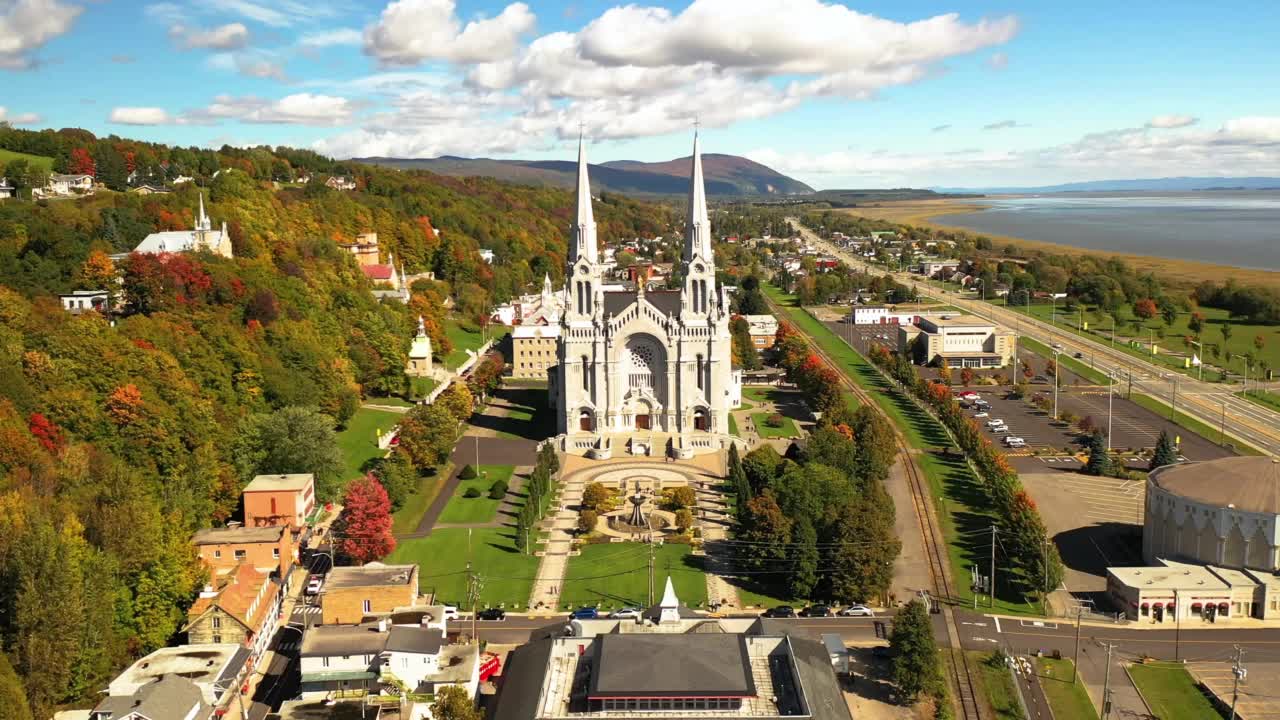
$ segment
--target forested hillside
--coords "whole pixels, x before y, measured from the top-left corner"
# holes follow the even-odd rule
[[[239,491],[264,461],[252,453],[265,426],[310,417],[340,427],[366,395],[404,392],[406,355],[418,314],[425,315],[437,355],[446,352],[444,297],[457,301],[450,323],[477,324],[491,305],[541,282],[544,272],[559,283],[572,204],[568,192],[354,165],[342,167],[310,152],[267,148],[182,149],[94,136],[80,130],[29,132],[0,127],[0,148],[47,157],[56,171],[93,171],[106,187],[125,191],[129,171],[156,185],[183,174],[196,178],[168,194],[144,195],[106,190],[84,198],[0,203],[0,647],[0,685],[13,682],[4,664],[14,667],[37,718],[59,706],[93,699],[121,664],[170,641],[203,578],[188,543],[192,531],[236,516]],[[190,228],[201,188],[214,226],[226,221],[236,258],[200,254],[129,257],[116,265],[107,255],[131,249],[150,231]],[[409,273],[435,271],[437,281],[417,281],[410,304],[377,302],[351,256],[337,246],[360,232],[377,232],[381,243]],[[610,196],[595,204],[602,239],[668,233],[673,229],[666,210]],[[124,313],[113,320],[92,312],[75,318],[61,309],[57,292],[115,287]],[[330,173],[354,176],[359,189],[341,193],[322,185]],[[317,490],[328,499],[337,496],[341,478],[325,470]],[[495,250],[492,266],[478,258],[480,247]],[[23,176],[41,173],[23,159]]]

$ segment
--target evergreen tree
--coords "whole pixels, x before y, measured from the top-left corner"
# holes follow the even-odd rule
[[[32,720],[31,710],[27,702],[22,682],[9,662],[4,653],[0,651],[0,717],[9,720]]]
[[[728,480],[736,496],[736,505],[739,522],[741,522],[745,510],[746,504],[752,497],[751,487],[744,468],[739,456],[736,443],[731,445],[728,454]]]
[[[1178,462],[1177,450],[1172,440],[1167,431],[1162,430],[1159,436],[1149,467],[1150,471],[1162,466],[1174,464]]]
[[[893,654],[892,673],[893,681],[898,690],[907,701],[912,702],[922,695],[940,696],[944,691],[944,687],[939,655],[928,614],[923,603],[914,599],[901,610],[894,620],[890,643]]]
[[[791,553],[791,572],[788,577],[790,596],[797,598],[810,598],[819,581],[819,554],[817,546],[818,535],[809,517],[799,516],[793,524]]]
[[[1090,446],[1090,455],[1086,467],[1086,472],[1091,475],[1100,476],[1109,474],[1111,470],[1111,459],[1107,451],[1105,438],[1100,430],[1095,430],[1091,437]]]

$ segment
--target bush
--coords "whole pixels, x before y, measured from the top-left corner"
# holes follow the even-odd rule
[[[581,512],[578,519],[577,528],[581,534],[588,534],[594,531],[598,518],[598,514],[593,510],[588,509]]]
[[[782,414],[775,413],[768,416],[765,421],[766,426],[773,428],[778,428],[782,427],[784,420]]]
[[[584,508],[591,510],[601,510],[609,501],[610,493],[603,485],[597,482],[591,482],[584,489],[582,497],[582,503]]]
[[[476,469],[470,464],[466,464],[459,473],[459,479],[468,480],[476,478],[478,475]]]
[[[692,527],[693,521],[693,516],[691,511],[687,508],[683,508],[675,513],[675,524],[678,530],[682,533],[686,533]]]
[[[477,498],[482,495],[481,491],[477,488],[473,487],[468,487],[462,496],[465,498]]]
[[[490,487],[488,493],[491,499],[499,500],[505,497],[508,489],[508,484],[502,480],[496,480]]]

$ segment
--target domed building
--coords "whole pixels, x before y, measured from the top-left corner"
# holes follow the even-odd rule
[[[1280,570],[1277,551],[1280,546],[1280,460],[1267,457],[1230,457],[1216,460],[1178,464],[1158,468],[1150,474],[1147,487],[1143,544],[1145,562],[1155,565],[1161,559],[1188,561],[1231,568],[1250,568],[1271,572]]]

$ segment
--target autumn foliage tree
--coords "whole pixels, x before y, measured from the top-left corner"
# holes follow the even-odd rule
[[[96,176],[96,167],[94,159],[89,150],[82,148],[75,148],[71,152],[67,162],[67,169],[69,174],[85,175]]]
[[[362,564],[379,559],[391,553],[397,545],[392,532],[391,503],[385,490],[371,473],[348,485],[343,501],[343,509],[334,532],[338,539],[338,551],[358,564]]]
[[[1159,312],[1157,304],[1152,298],[1144,298],[1134,303],[1133,309],[1135,317],[1145,320],[1149,320],[1155,317]]]

